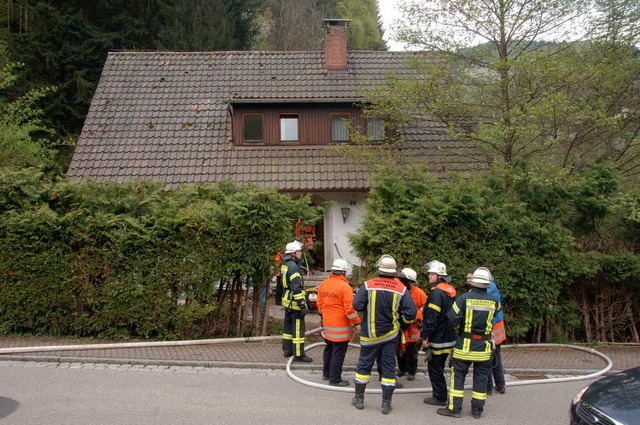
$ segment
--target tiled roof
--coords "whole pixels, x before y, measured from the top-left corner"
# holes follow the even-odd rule
[[[246,52],[227,51],[200,53],[132,52],[112,52],[108,56],[68,172],[68,177],[77,181],[90,176],[98,181],[159,180],[169,187],[200,182],[215,182],[227,179],[285,190],[315,191],[320,190],[363,190],[369,187],[367,176],[342,154],[323,146],[311,146],[237,148],[230,143],[230,121],[227,101],[252,99],[336,101],[362,98],[362,88],[381,84],[391,72],[401,78],[411,72],[406,65],[408,60],[421,53],[397,52],[349,52],[347,73],[327,73],[323,52]],[[445,165],[441,172],[465,170],[470,167],[463,145],[449,136],[441,123],[427,120],[403,131],[408,146]]]

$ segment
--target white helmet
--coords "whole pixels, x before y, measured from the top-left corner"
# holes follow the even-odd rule
[[[397,264],[395,259],[391,255],[383,254],[376,263],[376,266],[381,274],[390,274],[395,275],[397,268]]]
[[[435,260],[428,263],[428,273],[435,273],[440,276],[445,276],[447,275],[447,271],[446,266],[445,264]]]
[[[491,273],[488,269],[484,267],[480,267],[474,271],[471,281],[468,283],[472,286],[479,288],[489,288],[492,277]]]
[[[285,248],[285,254],[293,253],[297,251],[301,251],[303,246],[301,242],[297,241],[294,240],[294,241],[287,244]]]
[[[331,270],[333,272],[346,272],[348,269],[348,264],[346,260],[342,259],[335,259],[333,263]]]
[[[417,275],[416,271],[410,268],[405,268],[401,270],[401,274],[407,279],[410,281],[415,283],[417,280]]]

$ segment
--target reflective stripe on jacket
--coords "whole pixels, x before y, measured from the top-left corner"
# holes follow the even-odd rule
[[[320,284],[318,291],[318,313],[322,315],[323,332],[324,338],[330,341],[338,342],[349,341],[353,335],[352,326],[360,324],[360,319],[352,304],[354,296],[353,291],[346,278],[341,274],[332,274]]]
[[[504,322],[504,320],[499,320],[501,321],[496,322],[493,326],[491,334],[491,338],[493,339],[495,344],[498,345],[505,341],[506,339],[506,332]]]
[[[458,334],[456,344],[453,350],[452,357],[456,359],[470,361],[488,361],[491,357],[492,347],[490,339],[493,326],[492,321],[494,316],[501,308],[500,303],[496,297],[487,293],[486,290],[474,287],[468,292],[461,295],[457,298],[448,314],[451,325],[458,330]]]
[[[362,346],[371,345],[377,345],[395,339],[400,328],[399,319],[406,324],[412,323],[416,316],[416,309],[409,293],[403,283],[392,277],[379,276],[365,282],[354,297],[353,306],[356,311],[366,311],[365,317],[361,325],[361,331],[360,342]]]
[[[303,281],[297,261],[291,254],[285,254],[281,268],[283,290],[282,303],[283,307],[294,310],[301,310],[302,305],[306,307],[306,296],[303,285]]]

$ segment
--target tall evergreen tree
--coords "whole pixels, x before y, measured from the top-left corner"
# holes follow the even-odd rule
[[[161,50],[178,50],[199,51],[222,50],[244,50],[249,48],[257,32],[255,18],[260,4],[258,0],[192,0],[188,1],[176,0],[165,0],[164,2],[158,1],[158,32],[155,47]]]
[[[382,38],[382,32],[376,0],[263,0],[266,6],[259,18],[261,23],[261,34],[254,47],[259,50],[297,51],[322,50],[325,30],[322,19],[350,19],[348,43],[348,48],[355,50],[386,50],[387,46]]]
[[[77,135],[80,131],[108,51],[118,49],[153,50],[157,49],[182,50],[248,49],[256,32],[255,14],[260,0],[98,0],[93,1],[75,0],[10,0],[3,9],[9,47],[18,61],[26,64],[27,75],[25,87],[16,87],[17,91],[26,92],[34,87],[53,86],[57,88],[56,95],[45,109],[45,119],[60,135]]]

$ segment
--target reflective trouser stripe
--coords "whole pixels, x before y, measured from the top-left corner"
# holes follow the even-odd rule
[[[294,347],[295,356],[301,356],[305,353],[303,351],[304,343],[304,334],[300,332],[302,331],[301,327],[302,327],[300,319],[296,319],[294,329],[295,329],[293,341]]]
[[[386,386],[395,386],[396,384],[396,379],[382,378],[381,379],[381,385]]]
[[[464,389],[458,389],[460,390],[455,389],[456,374],[454,369],[455,368],[451,367],[450,388],[449,393],[448,404],[447,408],[450,410],[455,410],[455,399],[458,398],[463,399],[464,395]],[[459,403],[462,404],[462,402]]]
[[[473,391],[472,392],[472,398],[474,398],[478,400],[486,400],[487,398],[487,394],[486,392],[484,393]]]
[[[370,379],[370,374],[362,374],[356,373],[355,376],[355,382],[358,383],[368,383]]]

